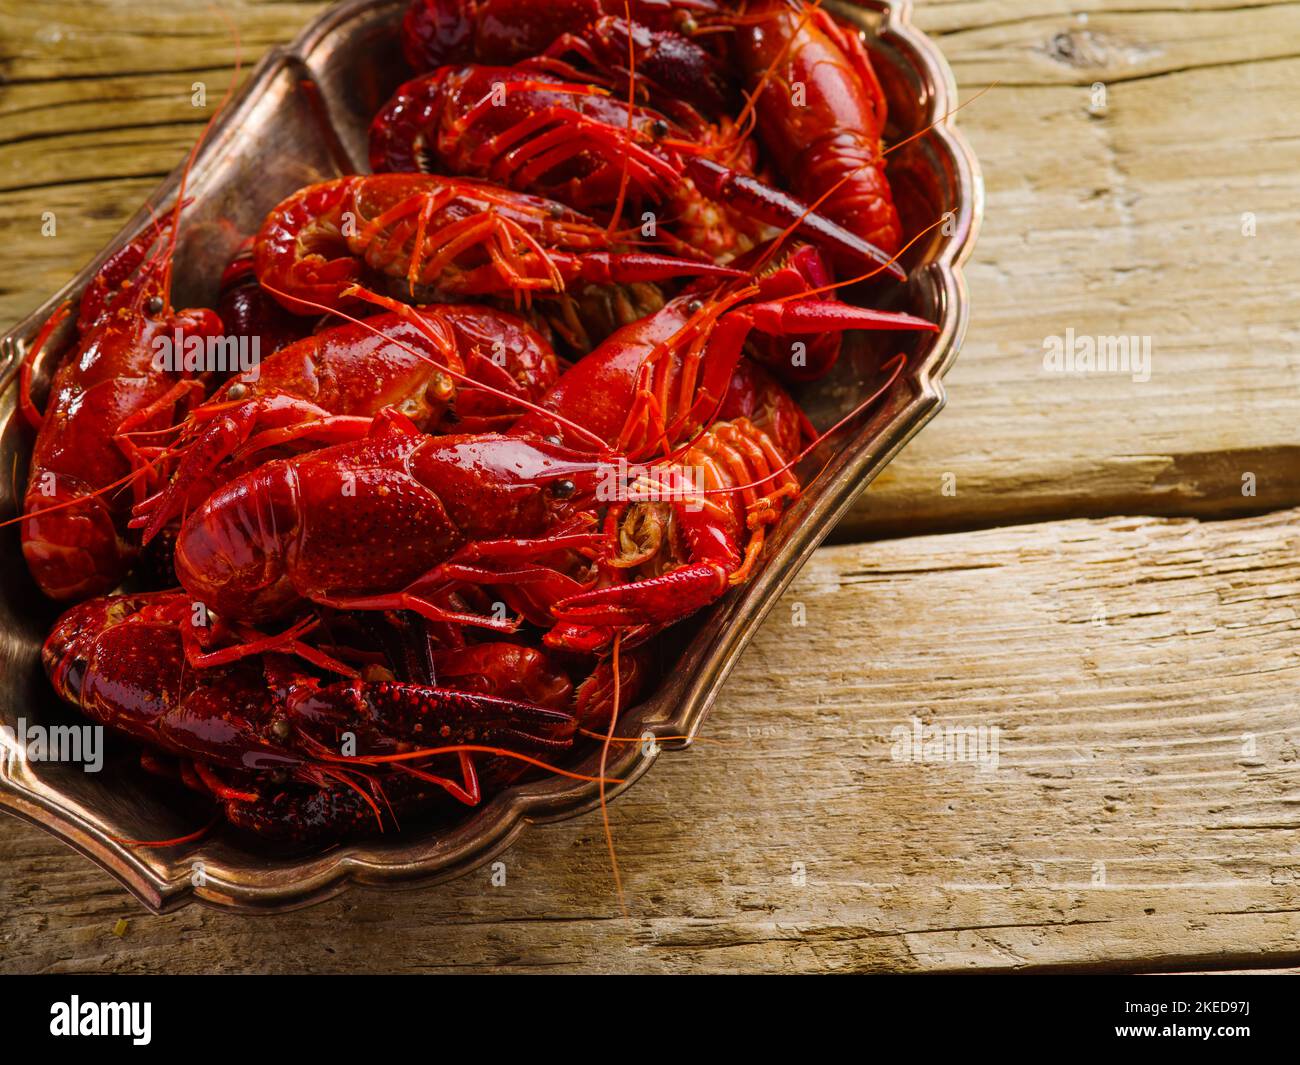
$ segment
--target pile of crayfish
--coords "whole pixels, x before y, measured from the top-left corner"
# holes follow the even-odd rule
[[[561,773],[575,746],[614,739],[618,714],[654,684],[660,634],[752,576],[775,526],[801,492],[799,467],[819,438],[787,387],[819,379],[836,363],[845,330],[934,330],[921,318],[843,302],[840,287],[870,277],[896,284],[905,236],[884,175],[884,97],[861,37],[813,4],[779,0],[414,0],[399,31],[412,76],[373,118],[370,172],[303,187],[273,208],[228,264],[215,307],[174,308],[170,290],[186,195],[108,260],[78,301],[50,318],[27,354],[20,403],[36,434],[20,522],[25,560],[42,593],[70,605],[47,637],[42,660],[55,690],[91,720],[137,742],[143,766],[209,797],[229,824],[272,839],[326,841],[397,827],[407,816],[453,816],[527,775]],[[227,372],[203,359],[236,337],[256,343],[257,373]],[[33,396],[33,361],[55,335],[71,335],[42,403]]]

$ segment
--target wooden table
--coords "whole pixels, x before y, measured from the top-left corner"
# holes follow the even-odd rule
[[[196,907],[152,918],[108,877],[39,830],[0,820],[0,969],[11,971],[887,970],[902,971],[1287,967],[1300,957],[1300,646],[1297,642],[1300,403],[1295,296],[1300,274],[1300,141],[1288,123],[1300,110],[1300,4],[1194,0],[1153,10],[1135,0],[928,0],[916,16],[949,55],[964,95],[999,82],[960,117],[988,180],[987,220],[969,272],[975,318],[942,415],[883,476],[776,608],[714,710],[702,744],[663,763],[610,809],[633,916],[618,915],[597,815],[529,832],[506,856],[506,884],[493,887],[487,869],[444,887],[401,894],[360,891],[291,916],[247,918]],[[233,56],[226,30],[201,3],[0,0],[0,322],[9,323],[64,281],[114,233],[198,133],[191,84],[225,87]],[[1065,332],[1151,337],[1151,380],[1044,372],[1044,338]],[[890,757],[916,725],[998,728],[997,767]],[[293,35],[317,3],[228,3],[250,56]],[[44,211],[57,213],[58,237],[40,236]]]

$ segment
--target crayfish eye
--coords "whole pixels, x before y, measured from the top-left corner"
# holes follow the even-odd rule
[[[703,309],[703,302],[697,299],[692,299],[687,305],[687,311],[691,314],[697,314]]]
[[[562,479],[554,482],[551,486],[552,495],[556,498],[561,499],[567,499],[571,497],[576,490],[576,485],[572,480],[566,479]]]
[[[562,438],[556,434],[552,434],[543,438],[545,443],[555,446],[559,446],[562,445]]]
[[[558,203],[552,203],[549,209],[550,217],[555,220],[561,220],[564,215],[564,206]]]
[[[227,399],[235,401],[242,400],[245,396],[247,392],[247,386],[242,383],[234,383],[228,390],[226,394]]]
[[[667,136],[670,130],[668,123],[664,119],[660,118],[655,120],[651,128],[652,135],[660,139]]]
[[[151,316],[158,316],[163,310],[165,305],[163,299],[159,296],[152,296],[145,302],[145,312]]]

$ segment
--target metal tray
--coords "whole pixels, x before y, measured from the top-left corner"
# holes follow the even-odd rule
[[[908,233],[914,233],[948,212],[948,221],[909,251],[907,284],[884,283],[850,297],[928,317],[942,325],[937,335],[856,335],[835,373],[801,396],[815,423],[827,427],[878,384],[880,361],[899,350],[909,353],[906,370],[885,398],[811,460],[810,470],[830,462],[781,524],[756,577],[680,629],[678,662],[651,698],[622,715],[620,733],[694,737],[745,645],[801,566],[866,486],[943,405],[942,377],[954,360],[966,330],[969,311],[961,267],[971,249],[983,210],[983,188],[976,161],[949,118],[890,156],[890,174]],[[351,884],[428,884],[462,875],[506,849],[527,825],[574,817],[598,805],[597,786],[554,777],[513,787],[449,829],[388,834],[366,842],[305,852],[277,852],[221,829],[193,844],[163,849],[138,848],[119,840],[176,838],[204,822],[201,805],[141,773],[124,744],[97,774],[75,765],[24,761],[0,731],[0,806],[52,832],[118,878],[152,911],[169,911],[194,901],[248,911],[284,910],[324,900]],[[406,0],[352,0],[323,13],[289,47],[272,49],[214,128],[193,169],[177,262],[176,306],[211,303],[220,269],[233,248],[283,196],[306,183],[364,167],[367,122],[404,76],[395,34]],[[864,0],[828,6],[863,28],[890,106],[890,143],[923,129],[954,109],[957,99],[951,71],[934,45],[909,24],[909,0]],[[57,611],[34,590],[22,560],[15,526],[0,535],[0,724],[47,724],[77,720],[53,695],[39,667],[39,646]],[[103,260],[175,198],[179,167],[96,261],[0,341],[0,467],[25,470],[31,437],[14,413],[17,365],[42,322],[58,303],[77,296]],[[637,744],[610,754],[609,775],[626,779],[610,796],[638,779],[656,759]],[[0,517],[16,514],[13,482],[0,487]],[[599,752],[574,768],[595,774]]]

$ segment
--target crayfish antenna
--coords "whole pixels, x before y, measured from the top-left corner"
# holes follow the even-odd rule
[[[997,86],[998,82],[994,81],[974,94],[965,101],[949,109],[921,129],[883,150],[880,154],[880,160],[924,135]],[[873,160],[847,172],[809,205],[809,211],[814,211],[862,171],[878,164],[879,160]],[[946,219],[946,214],[908,241],[890,260],[890,264],[896,264],[903,254],[921,237],[942,223]],[[755,267],[755,271],[761,268],[794,231],[792,226],[774,240],[768,251]],[[841,287],[862,281],[879,274],[880,268],[850,280],[838,283],[835,287]],[[906,273],[900,270],[901,278],[906,279]]]
[[[613,210],[608,225],[608,230],[611,234],[617,227],[623,212],[629,187],[631,154],[633,145],[636,98],[636,72],[635,49],[633,35],[629,31],[628,40],[628,83],[627,120],[624,135],[624,150],[622,154],[622,166],[619,189]],[[631,6],[630,0],[624,0],[623,5],[627,24],[632,25]]]
[[[138,270],[146,277],[162,271],[162,294],[169,305],[180,218],[189,201],[186,196],[189,179],[199,151],[214,124],[233,96],[242,67],[242,50],[238,28],[225,13],[218,11],[235,39],[235,71],[225,93],[186,157],[174,204],[169,215],[161,217],[154,216],[148,226],[104,264],[108,272],[103,282],[98,278],[88,286],[79,309],[78,328],[83,329],[106,308],[112,289],[126,279],[123,273]],[[57,512],[135,484],[158,469],[169,455],[165,452],[153,461],[140,463],[126,476],[93,491],[69,498],[33,513],[25,513],[0,522],[0,528]],[[38,414],[30,398],[31,364],[25,364],[20,382],[20,402],[24,415],[29,421]],[[61,309],[44,326],[27,358],[34,357],[37,346],[46,343],[49,335],[69,312]],[[137,284],[133,296],[134,312],[142,315],[147,285]],[[165,233],[165,243],[145,258],[139,258]]]
[[[387,338],[417,359],[430,363],[461,383],[472,384],[475,388],[504,399],[529,411],[542,414],[570,428],[604,450],[607,446],[606,442],[590,430],[525,398],[507,393],[487,384],[470,378],[400,340]],[[433,331],[433,327],[412,307],[359,286],[354,285],[345,290],[343,295],[356,297],[401,314],[437,343],[442,342]],[[295,300],[327,314],[336,315],[377,335],[384,335],[378,327],[343,310],[299,296],[293,296]],[[263,281],[261,286],[273,296],[289,298],[288,294]]]
[[[611,659],[613,683],[613,700],[608,729],[604,738],[599,766],[599,792],[603,826],[617,895],[624,918],[630,917],[621,878],[608,812],[605,785],[608,756],[615,732],[620,709],[621,689],[620,663],[621,631],[616,631],[614,638]]]
[[[746,104],[735,120],[738,130],[748,123],[751,129],[757,122],[757,101],[777,74],[780,67],[788,58],[796,39],[797,32],[791,34],[782,50],[763,73],[753,91],[746,94]],[[750,24],[755,25],[767,20],[768,16],[764,13],[754,16],[743,14],[726,17],[726,21],[733,26]],[[798,5],[804,11],[795,30],[801,30],[820,7],[823,0],[814,0],[809,4]],[[733,146],[728,160],[733,162],[738,158],[744,142],[742,137]]]
[[[420,749],[385,755],[333,755],[327,760],[339,762],[350,762],[373,766],[378,766],[434,757],[441,755],[464,753],[479,753],[516,760],[538,769],[573,780],[590,783],[623,784],[625,779],[581,774],[516,751],[497,746],[482,744],[460,743]]]
[[[191,833],[170,839],[160,840],[139,840],[115,836],[109,837],[112,842],[122,845],[146,848],[162,848],[181,845],[199,840],[206,836],[217,824],[222,819],[219,810],[203,827]]]
[[[841,256],[878,264],[898,280],[905,280],[907,275],[887,252],[826,217],[817,213],[816,207],[825,197],[810,206],[787,193],[721,164],[701,157],[691,157],[686,164],[687,173],[707,197],[718,202],[737,204],[765,222],[787,226],[780,239],[781,241],[797,231],[817,243],[836,252]]]
[[[164,298],[170,303],[174,258],[178,237],[180,216],[186,201],[186,192],[193,167],[200,149],[205,142],[219,116],[223,113],[232,98],[242,70],[242,44],[238,27],[223,10],[217,9],[217,13],[226,24],[233,38],[234,50],[234,69],[230,83],[189,153],[181,178],[174,207],[167,251],[163,287]]]
[[[37,511],[18,515],[0,522],[0,529],[83,504],[86,501],[107,495],[132,485],[141,478],[151,472],[156,471],[167,456],[163,455],[143,465],[117,480],[90,492],[68,498]]]
[[[785,302],[790,300],[808,298],[863,282],[879,274],[884,267],[879,267],[855,277],[833,282],[811,289],[776,298],[773,302]],[[946,213],[921,230],[905,243],[893,257],[891,261],[897,261],[914,245],[927,235],[947,221],[949,215]],[[762,263],[754,268],[760,270]]]

